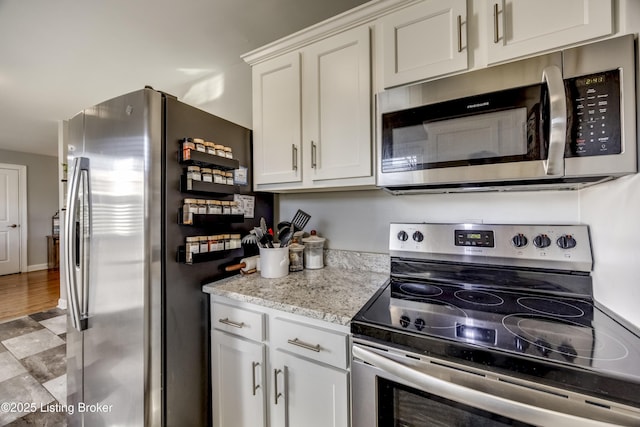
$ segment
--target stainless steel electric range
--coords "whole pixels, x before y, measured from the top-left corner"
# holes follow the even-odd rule
[[[391,275],[389,280],[352,320],[353,348],[353,426],[526,425],[561,426],[574,425],[640,425],[640,339],[636,332],[616,321],[593,301],[591,273],[593,264],[588,226],[574,225],[394,224],[390,226]]]

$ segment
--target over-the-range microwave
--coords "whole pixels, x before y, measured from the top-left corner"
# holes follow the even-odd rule
[[[423,83],[389,89],[378,94],[378,150],[377,185],[393,193],[561,189],[575,189],[638,172],[638,144],[636,138],[636,68],[634,35],[628,35]]]

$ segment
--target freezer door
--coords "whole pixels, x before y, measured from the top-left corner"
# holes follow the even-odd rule
[[[82,413],[84,426],[133,426],[160,425],[160,332],[159,299],[160,285],[160,204],[161,96],[156,92],[146,89],[105,102],[84,112],[84,151],[81,155],[88,165],[90,207],[88,261],[84,275],[88,280],[80,286],[78,302],[81,309],[83,344],[83,403],[87,409]]]

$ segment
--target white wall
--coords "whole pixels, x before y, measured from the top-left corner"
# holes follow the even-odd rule
[[[393,196],[381,190],[368,191],[296,194],[283,194],[279,196],[279,220],[290,220],[298,208],[313,216],[305,230],[316,229],[320,235],[327,238],[327,248],[382,253],[388,253],[388,227],[390,222],[473,222],[496,223],[579,223],[579,193],[574,191],[491,193],[413,195]]]

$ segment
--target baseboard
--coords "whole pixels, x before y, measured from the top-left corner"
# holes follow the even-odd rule
[[[47,270],[48,268],[48,264],[46,263],[42,264],[31,265],[27,266],[27,272],[30,272],[42,270]]]
[[[59,298],[57,308],[64,310],[67,309],[67,303],[66,299]]]

